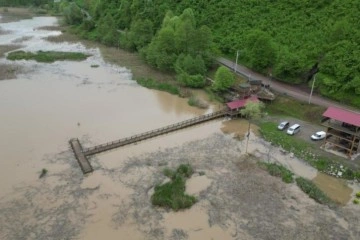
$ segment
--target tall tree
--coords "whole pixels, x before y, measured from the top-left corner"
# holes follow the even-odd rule
[[[276,53],[270,36],[266,33],[262,31],[258,30],[252,30],[247,36],[245,44],[245,49],[248,60],[251,67],[257,70],[261,71],[268,68],[272,67],[275,61]]]
[[[212,85],[212,89],[216,91],[223,91],[227,89],[233,85],[235,81],[235,77],[233,73],[226,67],[224,66],[220,66],[217,70],[215,74],[215,77],[214,81]]]

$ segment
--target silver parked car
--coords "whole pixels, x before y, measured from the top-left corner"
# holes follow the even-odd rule
[[[284,130],[285,129],[289,126],[289,122],[288,121],[284,121],[282,122],[278,125],[278,129],[280,130]]]
[[[293,135],[299,132],[300,130],[300,126],[299,124],[296,124],[292,125],[289,129],[288,127],[287,134],[292,135]]]

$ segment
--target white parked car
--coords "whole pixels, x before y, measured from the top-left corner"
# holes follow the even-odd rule
[[[292,125],[292,126],[288,128],[287,133],[287,134],[292,135],[294,135],[300,131],[300,126],[299,124],[296,124]]]
[[[326,132],[322,131],[319,131],[317,132],[311,136],[311,139],[314,140],[321,140],[325,138],[326,136]]]

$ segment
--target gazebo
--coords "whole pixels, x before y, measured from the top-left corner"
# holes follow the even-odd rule
[[[230,111],[229,110],[229,115],[234,116],[239,114],[240,109],[244,108],[247,102],[250,101],[257,102],[259,101],[257,97],[252,95],[253,96],[251,96],[247,98],[241,99],[226,103],[227,107]]]

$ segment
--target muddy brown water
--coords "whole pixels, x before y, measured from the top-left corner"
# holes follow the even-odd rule
[[[323,173],[318,173],[316,177],[312,181],[334,201],[343,205],[347,204],[351,198],[351,195],[353,191],[353,189],[348,186],[345,180],[332,177]]]
[[[232,139],[237,135],[242,136],[247,132],[248,122],[241,120],[220,119],[94,156],[90,160],[96,172],[84,177],[68,145],[69,138],[78,137],[85,147],[137,134],[194,117],[219,108],[216,104],[205,111],[187,105],[187,100],[167,93],[145,89],[132,80],[132,73],[129,69],[105,63],[98,48],[87,48],[80,43],[52,43],[45,40],[48,36],[58,36],[61,32],[40,28],[57,24],[57,20],[52,17],[38,17],[17,22],[1,23],[0,45],[15,45],[21,41],[23,50],[30,51],[44,50],[79,51],[91,54],[90,58],[81,62],[56,62],[52,64],[44,64],[31,61],[17,61],[26,70],[27,74],[19,74],[16,79],[0,81],[0,108],[1,112],[0,139],[0,239],[135,239],[259,239],[255,236],[267,236],[266,231],[257,233],[258,227],[255,223],[271,216],[276,217],[272,208],[260,209],[263,203],[276,205],[282,211],[283,196],[279,195],[284,187],[275,179],[257,170],[242,179],[234,165],[244,153],[245,142]],[[199,202],[189,210],[175,212],[151,207],[148,191],[165,179],[161,172],[164,167],[175,167],[181,163],[190,163],[196,167],[197,175],[187,183],[188,191],[199,198]],[[249,141],[249,152],[261,158],[282,163],[299,175],[312,178],[318,173],[299,160],[281,152],[251,133]],[[297,190],[285,189],[289,193],[300,197],[300,214],[313,214],[307,207],[301,207],[304,202],[310,206],[314,203]],[[260,202],[253,204],[254,191],[258,191]],[[38,178],[43,167],[49,171],[43,179]],[[306,217],[299,215],[298,219],[307,226]],[[0,64],[12,64],[4,58],[0,58]],[[348,231],[346,224],[339,229],[340,233]],[[331,215],[331,222],[344,221]],[[236,185],[237,181],[245,181],[240,188]],[[199,94],[199,98],[206,99],[205,95]],[[91,68],[95,63],[99,68]],[[270,220],[264,224],[271,224]]]

